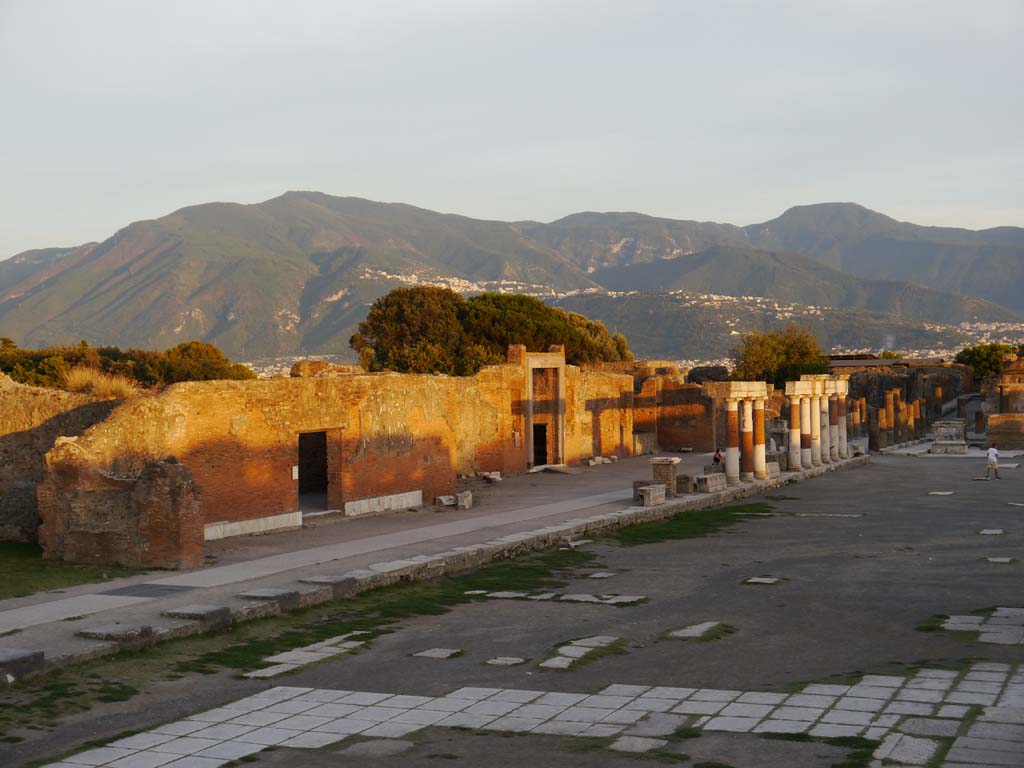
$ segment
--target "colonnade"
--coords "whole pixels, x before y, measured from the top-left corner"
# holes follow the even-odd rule
[[[710,382],[705,385],[715,397],[725,401],[726,415],[725,475],[728,485],[736,485],[742,482],[768,479],[766,447],[766,430],[765,407],[768,395],[768,388],[766,382]]]
[[[786,382],[786,393],[790,401],[788,465],[791,471],[827,465],[849,457],[847,424],[848,410],[847,396],[849,388],[847,376],[821,375],[801,375],[801,381]]]

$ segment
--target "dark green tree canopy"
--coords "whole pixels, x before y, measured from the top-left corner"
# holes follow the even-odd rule
[[[755,332],[744,336],[740,346],[733,350],[735,365],[732,377],[736,380],[765,380],[780,388],[786,381],[799,379],[802,374],[829,373],[828,361],[815,336],[810,330],[791,323],[785,329],[762,333]]]
[[[998,375],[1002,372],[1004,365],[1004,360],[1007,356],[1016,354],[1020,351],[1011,345],[992,343],[968,347],[960,351],[955,358],[955,362],[970,366],[973,370],[976,387],[985,378]]]
[[[394,290],[376,302],[350,342],[364,366],[371,370],[469,375],[486,365],[504,362],[509,344],[523,344],[531,351],[544,351],[554,344],[565,345],[567,362],[574,365],[587,362],[632,360],[625,336],[610,334],[603,324],[580,315],[550,307],[536,298],[513,294],[484,293],[466,300],[450,289],[420,286]]]
[[[158,386],[183,381],[221,379],[254,379],[257,375],[246,366],[232,363],[215,345],[197,341],[185,342],[165,351],[132,349],[122,350],[116,347],[91,347],[84,342],[74,345],[36,349],[19,348],[12,340],[0,338],[0,369],[17,382],[38,386],[61,387],[66,373],[73,368],[82,366],[113,375],[126,377],[142,385]]]

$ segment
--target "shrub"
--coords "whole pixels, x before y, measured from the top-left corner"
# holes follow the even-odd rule
[[[117,374],[108,374],[96,369],[84,366],[77,366],[64,373],[62,378],[63,388],[72,391],[88,393],[104,399],[125,399],[135,394],[138,388],[137,383],[125,376]]]

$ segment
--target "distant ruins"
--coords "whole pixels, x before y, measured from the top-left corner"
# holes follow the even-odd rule
[[[1001,375],[992,380],[986,380],[982,388],[983,400],[981,406],[981,417],[986,423],[987,439],[1002,449],[1024,449],[1024,360],[1012,360],[1006,367]]]
[[[349,517],[410,509],[455,492],[457,476],[499,472],[511,476],[542,465],[576,464],[593,457],[622,457],[664,451],[725,451],[724,485],[771,478],[781,471],[828,465],[848,456],[847,439],[869,435],[874,449],[922,437],[929,419],[941,415],[943,404],[970,389],[969,372],[949,365],[878,371],[856,366],[787,383],[784,391],[763,382],[708,381],[702,385],[687,383],[684,373],[666,361],[567,366],[561,346],[537,354],[514,344],[505,364],[487,367],[471,377],[352,372],[323,365],[297,366],[293,378],[180,383],[118,403],[19,385],[0,375],[0,530],[5,538],[40,541],[48,558],[165,567],[194,567],[202,564],[204,541],[301,526],[304,511],[335,510]]]

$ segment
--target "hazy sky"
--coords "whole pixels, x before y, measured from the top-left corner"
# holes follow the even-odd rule
[[[772,218],[791,205],[848,199],[912,222],[980,227],[1024,223],[1024,0],[622,0],[618,2],[435,0],[416,2],[313,0],[0,0],[0,258],[30,248],[102,240],[131,221],[160,216],[185,205],[216,200],[258,202],[293,188],[403,202],[485,218],[551,220],[579,210],[637,210],[657,215],[748,224]]]

